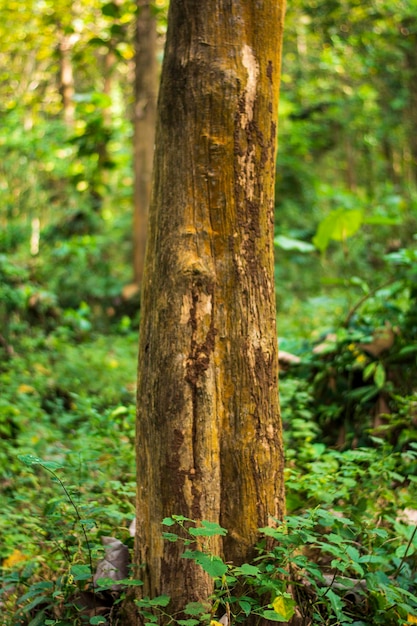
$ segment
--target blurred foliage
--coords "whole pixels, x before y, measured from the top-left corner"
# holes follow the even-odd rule
[[[290,293],[296,291],[298,298],[317,297],[321,280],[358,275],[376,286],[385,280],[386,266],[383,261],[385,252],[416,244],[412,237],[416,230],[417,208],[416,188],[417,156],[415,148],[417,63],[415,43],[417,25],[414,0],[406,0],[396,5],[380,0],[365,5],[355,1],[331,0],[320,3],[310,0],[298,0],[287,6],[282,73],[277,178],[277,233],[320,246],[320,224],[343,214],[347,225],[361,218],[361,227],[353,237],[346,231],[340,233],[341,246],[330,240],[325,261],[318,254],[314,260],[295,252],[278,252],[277,278],[284,291],[289,281]],[[292,298],[284,298],[280,306],[283,311]]]
[[[290,563],[297,599],[317,623],[402,624],[415,615],[415,539],[410,525],[397,518],[415,502],[417,398],[417,185],[417,6],[415,0],[360,2],[356,0],[296,0],[288,5],[283,59],[276,192],[276,277],[280,347],[298,357],[300,362],[281,367],[281,397],[287,458],[288,534],[274,555],[263,553],[258,590],[278,559]],[[2,471],[0,527],[0,607],[6,625],[76,624],[90,621],[74,607],[88,586],[82,570],[71,569],[87,564],[85,541],[67,502],[47,475],[20,462],[17,455],[34,455],[65,466],[63,475],[90,525],[88,534],[95,563],[102,555],[100,536],[114,534],[131,546],[127,528],[134,514],[134,419],[138,301],[127,296],[132,274],[132,134],[135,4],[132,0],[55,1],[1,0],[0,104],[0,465]],[[354,578],[363,567],[371,591],[366,600],[366,619],[338,587],[329,589],[327,604],[318,582],[323,573],[332,573],[331,549],[337,565]],[[65,51],[73,73],[71,108],[63,101],[62,66]],[[161,51],[166,27],[167,1],[154,1]],[[342,536],[361,555],[350,559],[333,535]],[[241,618],[254,605],[235,598]],[[218,598],[221,605],[230,592],[219,583]],[[333,532],[326,549],[322,536]],[[344,527],[337,520],[338,514],[348,519]]]

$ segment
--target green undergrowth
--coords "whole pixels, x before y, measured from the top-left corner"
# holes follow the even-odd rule
[[[238,567],[210,553],[210,536],[228,533],[210,521],[199,523],[175,514],[161,522],[161,532],[168,542],[181,542],[185,558],[193,560],[213,578],[214,594],[203,603],[189,603],[180,615],[171,612],[169,596],[138,599],[136,608],[146,623],[198,626],[226,619],[235,624],[261,619],[307,626],[314,624],[369,626],[376,624],[397,626],[413,623],[417,615],[416,563],[417,545],[415,520],[417,445],[412,432],[415,396],[399,396],[394,386],[385,386],[404,346],[401,342],[377,359],[358,348],[367,333],[371,343],[373,335],[364,328],[353,337],[344,330],[324,341],[324,353],[314,353],[314,344],[302,337],[295,346],[301,360],[281,374],[281,398],[286,454],[287,518],[261,530],[255,559]],[[26,327],[26,334],[14,334],[13,351],[2,363],[0,376],[2,381],[0,456],[4,479],[1,486],[0,537],[2,626],[124,624],[119,610],[126,593],[142,581],[123,575],[115,591],[113,579],[92,580],[104,552],[102,537],[115,537],[131,551],[134,543],[128,528],[134,516],[135,483],[134,470],[134,389],[137,347],[136,334],[128,331],[102,335],[90,328],[81,335],[70,326],[44,334],[35,327]],[[392,414],[380,423],[364,423],[370,406],[356,394],[356,421],[362,421],[366,445],[353,444],[333,405],[319,395],[323,387],[323,371],[346,379],[352,372],[361,374],[349,391],[370,387],[391,400]],[[389,373],[383,380],[377,372],[377,365]],[[337,429],[342,429],[332,444],[327,441]],[[343,405],[347,401],[342,392],[338,399]],[[366,368],[372,373],[364,380]]]
[[[213,594],[204,604],[189,603],[181,614],[173,614],[168,596],[141,598],[135,607],[146,624],[193,626],[215,622],[236,624],[260,620],[288,622],[293,626],[329,625],[394,626],[417,623],[416,519],[417,443],[416,428],[416,256],[413,248],[404,248],[385,259],[390,279],[378,284],[354,276],[335,283],[333,292],[297,300],[290,297],[279,309],[280,348],[290,354],[290,361],[282,363],[280,389],[286,458],[287,518],[261,530],[256,555],[252,562],[237,566],[210,553],[210,536],[228,533],[210,521],[198,523],[174,513],[163,521],[161,530],[167,542],[181,542],[185,558],[193,560],[213,578]],[[114,580],[93,578],[105,554],[102,537],[114,537],[132,554],[133,540],[128,529],[135,515],[134,427],[137,356],[137,312],[128,312],[104,279],[97,295],[76,299],[75,284],[63,283],[63,291],[40,281],[40,264],[33,268],[3,255],[0,259],[0,319],[3,325],[0,334],[0,466],[2,471],[0,523],[0,612],[3,626],[123,624],[120,609],[125,593],[142,582],[122,572],[115,589]],[[83,251],[84,243],[75,238],[70,248],[88,267],[91,251]],[[289,243],[304,250],[298,240]]]
[[[417,461],[417,451],[411,450],[405,455],[378,448],[374,450],[358,450],[337,454],[329,452],[320,462],[324,465],[308,478],[300,469],[290,469],[287,484],[288,493],[305,494],[306,505],[281,521],[271,519],[271,525],[261,529],[256,556],[249,562],[236,566],[211,553],[211,537],[227,535],[227,530],[210,521],[197,522],[181,515],[173,515],[161,521],[161,534],[168,543],[181,543],[183,558],[192,560],[213,579],[213,594],[203,602],[189,602],[180,614],[172,612],[170,596],[142,597],[135,601],[137,613],[145,624],[169,624],[181,626],[215,625],[229,623],[243,623],[259,619],[280,623],[370,626],[378,624],[392,626],[415,623],[417,609],[415,556],[417,545],[413,504],[416,494],[415,484],[406,470]],[[114,576],[94,578],[98,561],[104,557],[100,538],[111,533],[131,548],[131,540],[126,526],[132,515],[133,489],[114,481],[96,497],[81,485],[69,482],[75,471],[70,462],[45,461],[33,455],[20,455],[28,487],[43,495],[32,503],[26,517],[11,510],[9,520],[16,525],[9,533],[22,549],[15,549],[3,564],[1,601],[5,625],[124,624],[118,610],[128,590],[142,584],[141,580],[123,576],[115,566],[117,589]]]
[[[20,608],[16,602],[14,577],[18,576],[23,585],[18,591],[47,590],[53,583],[55,592],[71,566],[84,563],[86,535],[80,533],[79,518],[74,517],[74,509],[57,488],[57,484],[46,472],[34,472],[20,460],[29,456],[47,459],[46,465],[65,466],[65,483],[75,502],[86,531],[92,554],[102,553],[100,536],[116,533],[129,543],[130,537],[127,528],[134,515],[135,480],[134,471],[134,399],[137,352],[137,333],[98,335],[91,330],[87,336],[61,337],[64,329],[44,335],[37,327],[27,327],[24,336],[15,334],[8,357],[1,362],[0,377],[2,392],[0,403],[0,464],[2,471],[0,525],[0,555],[2,587],[0,603],[1,624],[41,624],[47,613],[29,608],[20,618]],[[54,609],[59,613],[62,597],[58,594]],[[28,606],[33,599],[26,598],[22,606]],[[76,624],[76,608],[70,622]]]

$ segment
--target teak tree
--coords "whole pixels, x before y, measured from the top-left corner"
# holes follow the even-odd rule
[[[284,0],[171,0],[158,107],[153,183],[143,286],[139,357],[137,432],[137,528],[135,558],[144,596],[164,593],[172,597],[172,610],[180,610],[186,602],[208,597],[213,585],[196,563],[180,558],[181,546],[161,540],[163,517],[173,514],[218,522],[228,530],[228,535],[213,542],[212,551],[235,563],[242,563],[252,555],[258,529],[284,514],[282,437],[278,396],[278,364],[273,259],[274,186],[278,98]]]

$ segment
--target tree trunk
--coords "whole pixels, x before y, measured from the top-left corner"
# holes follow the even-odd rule
[[[211,581],[193,561],[180,558],[180,545],[161,541],[162,519],[172,513],[218,522],[229,531],[226,538],[213,540],[212,551],[237,564],[251,558],[259,527],[273,523],[270,516],[281,518],[284,512],[282,436],[278,397],[278,366],[273,257],[274,188],[276,136],[283,12],[283,0],[171,0],[158,110],[155,167],[143,288],[139,359],[137,432],[137,527],[135,561],[144,584],[141,591],[145,597],[163,593],[172,597],[171,611],[181,610],[187,602],[206,598],[212,590]]]
[[[114,51],[110,45],[106,53],[104,58],[103,85],[103,92],[110,100],[112,93],[112,87],[114,70],[116,66],[116,57]],[[110,105],[104,107],[103,112],[103,122],[106,127],[111,128],[112,124],[112,110]]]
[[[59,40],[58,47],[59,53],[60,73],[59,77],[60,81],[60,91],[62,99],[64,122],[71,127],[74,122],[75,107],[73,98],[74,96],[74,82],[72,60],[71,56],[74,40],[76,37],[72,34],[69,35],[61,34]]]
[[[404,21],[414,35],[409,35],[410,40],[405,54],[408,79],[409,97],[408,116],[410,129],[408,134],[411,159],[411,170],[414,184],[417,184],[417,83],[417,37],[415,33],[416,21],[414,18],[409,21]]]
[[[157,90],[158,86],[156,51],[156,21],[152,11],[150,0],[137,0],[138,12],[136,27],[135,82],[134,137],[134,214],[133,227],[134,249],[133,258],[134,282],[140,286],[142,280],[146,241],[146,236],[151,184],[155,134]]]

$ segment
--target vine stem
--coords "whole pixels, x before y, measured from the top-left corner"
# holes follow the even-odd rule
[[[93,568],[92,553],[87,534],[84,523],[80,515],[78,507],[71,494],[67,488],[65,484],[57,474],[51,469],[45,465],[41,462],[37,463],[54,478],[58,483],[64,492],[69,502],[73,508],[75,512],[76,517],[81,527],[82,531],[85,541],[88,553],[89,564],[91,575],[92,588],[94,601],[94,615],[96,615],[96,597],[94,579],[93,572]]]
[[[356,312],[362,305],[367,300],[373,296],[379,291],[389,286],[395,282],[397,278],[391,278],[390,280],[377,287],[372,289],[361,297],[350,309],[347,316],[342,325],[343,328],[347,328],[353,316]]]
[[[398,566],[393,575],[393,578],[396,579],[400,572],[407,556],[410,548],[415,537],[417,532],[417,524],[416,524],[408,542],[406,548],[405,552]]]

